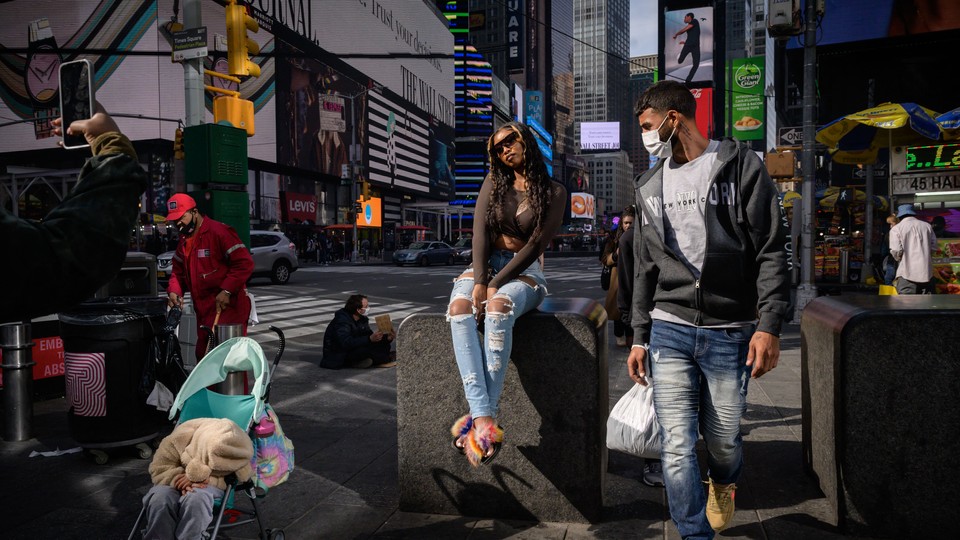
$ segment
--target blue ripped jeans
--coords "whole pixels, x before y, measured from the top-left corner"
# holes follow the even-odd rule
[[[705,515],[706,499],[695,448],[699,432],[705,440],[707,452],[708,475],[717,484],[737,483],[743,462],[740,422],[746,407],[747,391],[751,370],[746,364],[749,343],[755,329],[753,325],[740,328],[699,328],[654,319],[650,337],[651,374],[653,379],[654,403],[660,428],[663,473],[671,517],[683,539],[709,539],[714,537],[714,532]]]
[[[506,313],[485,310],[483,340],[482,346],[477,327],[477,320],[475,314],[448,315],[455,353],[471,415],[475,417],[486,416],[496,416],[512,347],[514,324],[518,317],[538,307],[546,295],[546,283],[540,262],[535,260],[521,275],[535,281],[536,287],[518,278],[503,284],[491,300],[499,298],[506,301]],[[473,273],[469,270],[456,279],[450,298],[451,305],[456,299],[471,302],[474,285]],[[497,250],[490,256],[489,265],[495,275],[513,258],[514,253],[506,250]]]

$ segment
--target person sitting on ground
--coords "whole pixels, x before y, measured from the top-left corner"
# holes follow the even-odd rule
[[[176,427],[171,434],[163,439],[149,467],[149,472],[154,485],[143,498],[147,521],[143,536],[145,540],[191,540],[200,538],[212,520],[215,499],[222,498],[227,486],[225,478],[234,473],[240,483],[252,477],[251,460],[253,456],[253,446],[249,437],[233,420],[218,418],[200,418],[185,422]]]
[[[349,297],[344,307],[337,311],[325,331],[323,345],[323,354],[320,366],[328,369],[380,367],[393,367],[397,362],[391,358],[390,345],[395,338],[395,333],[374,332],[371,328],[366,314],[369,307],[368,299],[365,295],[355,294]]]

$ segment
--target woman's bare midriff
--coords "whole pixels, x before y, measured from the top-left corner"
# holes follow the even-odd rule
[[[497,249],[508,250],[516,253],[522,249],[526,242],[517,238],[505,234],[501,234],[495,238],[494,245]]]
[[[495,237],[494,246],[498,249],[508,250],[515,253],[519,252],[527,242],[509,235],[502,234]],[[532,287],[536,287],[537,284],[535,280],[527,276],[517,276],[519,280],[524,282]]]
[[[507,235],[501,234],[495,238],[494,245],[495,249],[508,250],[515,253],[521,250],[525,244],[525,242],[517,238]],[[518,276],[518,279],[532,287],[536,287],[537,283],[534,279],[527,276]],[[466,270],[458,279],[473,277],[473,270]],[[540,261],[542,266],[542,254]]]

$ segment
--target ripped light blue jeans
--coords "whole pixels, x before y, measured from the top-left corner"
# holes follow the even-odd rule
[[[547,292],[541,264],[538,259],[520,274],[534,281],[536,287],[518,278],[502,285],[494,296],[486,300],[501,299],[506,301],[505,312],[493,312],[485,309],[483,340],[482,346],[478,332],[476,314],[446,315],[450,324],[456,359],[462,379],[466,398],[473,417],[488,416],[495,417],[512,348],[513,328],[517,318],[539,306]],[[456,279],[450,298],[451,305],[456,300],[472,301],[474,282],[472,271],[468,271]],[[507,250],[497,250],[490,256],[489,265],[495,275],[513,258],[514,253]]]

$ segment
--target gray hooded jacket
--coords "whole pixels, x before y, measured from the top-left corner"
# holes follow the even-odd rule
[[[633,241],[636,258],[631,321],[637,343],[648,343],[651,325],[650,311],[656,307],[696,326],[713,326],[759,318],[758,330],[779,336],[782,324],[790,310],[790,289],[786,247],[788,240],[785,217],[775,187],[759,157],[745,145],[730,139],[720,141],[717,164],[711,172],[710,190],[730,194],[734,197],[709,197],[705,209],[705,256],[699,280],[664,242],[663,197],[663,160],[653,169],[637,177],[635,181],[636,200],[642,223]]]

